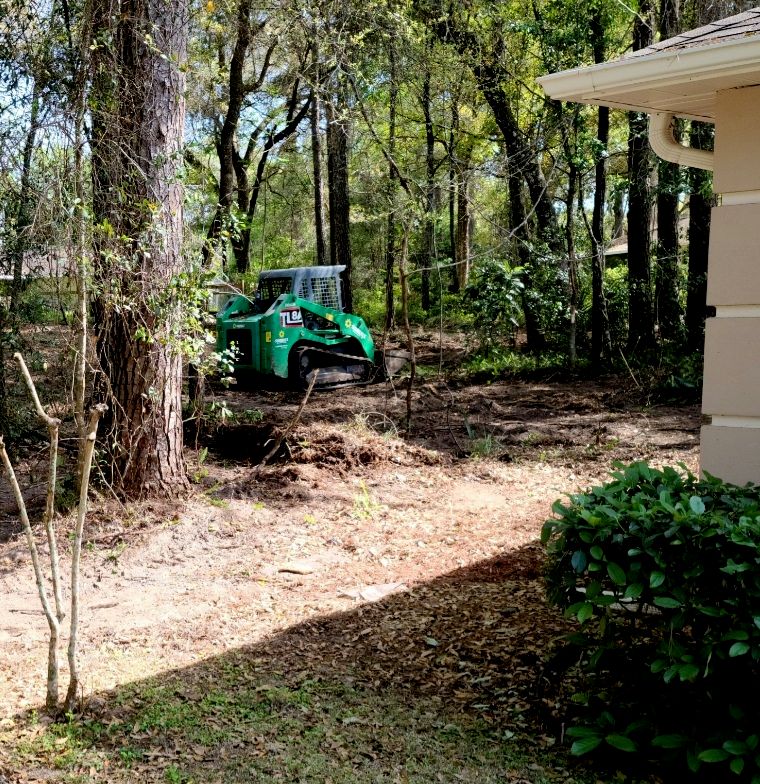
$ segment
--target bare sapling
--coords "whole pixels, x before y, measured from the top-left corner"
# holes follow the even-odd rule
[[[81,550],[84,526],[87,508],[90,474],[96,438],[98,421],[107,408],[104,404],[99,404],[90,409],[90,417],[82,451],[79,501],[77,511],[77,519],[72,550],[70,594],[70,625],[68,649],[69,677],[69,684],[64,704],[64,712],[71,712],[75,709],[80,679],[76,658],[78,639],[79,607],[79,579]]]
[[[7,474],[17,505],[30,554],[39,597],[49,628],[49,636],[46,699],[46,710],[53,715],[58,711],[59,683],[59,646],[61,626],[64,619],[62,583],[55,525],[55,495],[57,479],[58,447],[60,420],[49,415],[43,408],[31,375],[21,354],[15,352],[14,357],[18,363],[32,399],[36,413],[48,428],[50,441],[47,493],[43,522],[46,534],[50,561],[49,580],[45,573],[23,495],[2,437],[0,435],[0,459]],[[75,661],[79,606],[78,577],[84,521],[86,513],[90,471],[98,421],[106,407],[99,405],[91,409],[79,482],[80,494],[72,556],[71,583],[70,587],[71,601],[69,648],[68,652],[70,677],[64,708],[68,712],[73,709],[79,685],[79,679]],[[52,602],[49,594],[52,588]]]

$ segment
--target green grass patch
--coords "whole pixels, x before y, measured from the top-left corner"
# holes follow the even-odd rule
[[[536,784],[564,781],[593,782],[565,769],[566,759],[560,753],[471,715],[450,715],[436,698],[421,699],[405,692],[377,691],[350,680],[312,678],[289,684],[282,677],[258,672],[238,655],[172,675],[132,684],[106,696],[98,717],[39,726],[33,716],[17,728],[13,753],[20,767],[50,770],[53,781],[124,781],[193,783],[210,782],[332,782],[336,784],[380,784],[401,781],[419,784],[442,782],[500,783],[522,777]]]
[[[483,380],[494,379],[511,375],[529,375],[546,372],[567,372],[569,368],[569,361],[565,355],[557,352],[543,352],[539,354],[535,354],[502,348],[493,348],[487,354],[479,353],[469,358],[463,366],[465,374]]]

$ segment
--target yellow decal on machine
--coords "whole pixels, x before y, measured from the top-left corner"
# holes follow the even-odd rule
[[[328,321],[332,322],[334,318],[333,314],[331,313],[327,313],[325,317]]]
[[[285,337],[285,332],[282,330],[280,330],[279,335],[280,339],[281,338]]]
[[[265,342],[267,343],[271,343],[272,339],[272,333],[268,330],[265,334]]]

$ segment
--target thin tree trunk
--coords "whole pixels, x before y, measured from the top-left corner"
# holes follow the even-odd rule
[[[389,47],[390,80],[389,101],[389,128],[388,155],[390,159],[388,177],[388,209],[385,260],[385,332],[389,332],[394,327],[395,313],[394,279],[396,248],[396,203],[398,188],[398,179],[395,165],[396,139],[396,118],[398,98],[398,84],[397,63],[395,43],[391,40]]]
[[[448,194],[448,209],[449,237],[451,272],[451,289],[453,293],[457,293],[461,290],[456,242],[456,207],[458,195],[458,186],[457,167],[456,144],[459,121],[458,96],[454,94],[451,105],[451,125],[449,137]]]
[[[604,282],[606,264],[604,244],[604,214],[606,190],[606,157],[603,153],[606,149],[609,137],[609,109],[605,107],[598,107],[597,137],[600,143],[600,152],[595,164],[595,187],[591,225],[592,259],[592,310],[591,314],[592,340],[591,354],[592,362],[597,367],[601,364],[602,358],[611,356],[611,339]]]
[[[92,409],[85,439],[84,459],[82,468],[83,472],[80,478],[80,490],[76,524],[73,538],[70,586],[70,613],[69,642],[67,652],[69,668],[69,683],[64,703],[64,712],[71,712],[75,710],[81,682],[77,659],[79,614],[79,590],[80,560],[84,526],[86,516],[91,466],[97,432],[98,421],[105,409],[105,405],[98,405]]]
[[[416,375],[416,356],[409,318],[409,295],[407,271],[408,253],[408,230],[405,226],[402,242],[401,252],[399,262],[399,274],[402,304],[402,316],[407,342],[407,346],[410,356],[410,375],[407,388],[406,401],[406,436],[410,437],[412,422],[412,400],[413,386]]]
[[[521,296],[521,301],[524,317],[528,350],[538,352],[545,347],[546,342],[535,305],[536,300],[531,269],[531,260],[529,234],[526,215],[522,197],[522,180],[519,173],[512,171],[511,166],[508,178],[509,202],[511,230],[516,246],[516,253],[522,269],[521,279],[524,287]]]
[[[75,59],[72,50],[72,65],[74,80],[74,185],[77,202],[73,218],[74,249],[75,259],[76,311],[74,319],[74,329],[76,349],[74,360],[73,389],[73,410],[78,439],[76,481],[82,476],[86,422],[85,417],[86,377],[88,339],[89,289],[88,278],[91,265],[88,253],[85,210],[85,162],[84,157],[86,97],[90,58],[91,32],[91,16],[88,9],[84,14],[79,47],[79,56]]]
[[[460,168],[459,179],[457,191],[457,207],[455,244],[457,261],[456,270],[459,290],[464,289],[467,285],[470,272],[471,242],[471,225],[472,225],[469,195],[470,185],[466,160]]]
[[[46,709],[51,713],[55,712],[58,702],[59,676],[58,655],[58,642],[60,630],[60,624],[55,612],[50,603],[45,585],[45,580],[36,544],[22,493],[4,443],[3,438],[0,434],[0,459],[5,469],[18,509],[31,558],[38,594],[49,628],[48,660],[46,686]]]
[[[430,293],[430,270],[434,263],[435,245],[435,139],[431,113],[431,77],[429,59],[425,67],[421,100],[424,118],[426,145],[425,214],[423,227],[421,285],[421,303],[423,311],[429,311],[431,302]],[[432,48],[432,43],[428,48],[428,59]]]
[[[657,247],[657,268],[655,282],[655,298],[660,339],[673,340],[679,337],[681,330],[680,306],[678,299],[678,195],[680,187],[680,166],[660,160],[658,166],[657,223],[658,230]]]
[[[575,251],[574,230],[577,189],[579,173],[572,156],[569,163],[565,234],[568,259],[569,297],[570,322],[569,326],[568,343],[569,358],[571,366],[575,367],[577,360],[577,315],[579,296],[578,271],[578,264]]]
[[[11,250],[13,280],[11,287],[9,308],[12,322],[16,322],[24,284],[23,275],[23,262],[25,251],[28,245],[28,233],[32,225],[32,213],[34,201],[31,191],[32,159],[39,125],[40,93],[39,82],[35,80],[32,91],[29,128],[25,140],[17,210]]]

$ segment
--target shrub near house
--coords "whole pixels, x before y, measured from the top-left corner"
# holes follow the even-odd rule
[[[617,467],[609,483],[554,505],[555,518],[546,521],[541,535],[549,551],[548,596],[581,626],[569,643],[578,646],[584,687],[572,695],[582,714],[568,734],[575,739],[573,753],[583,754],[602,746],[651,754],[655,748],[668,757],[683,756],[694,773],[708,764],[712,775],[760,782],[757,710],[760,688],[760,487],[730,485],[708,476],[704,480],[670,467],[659,471],[643,463]]]

